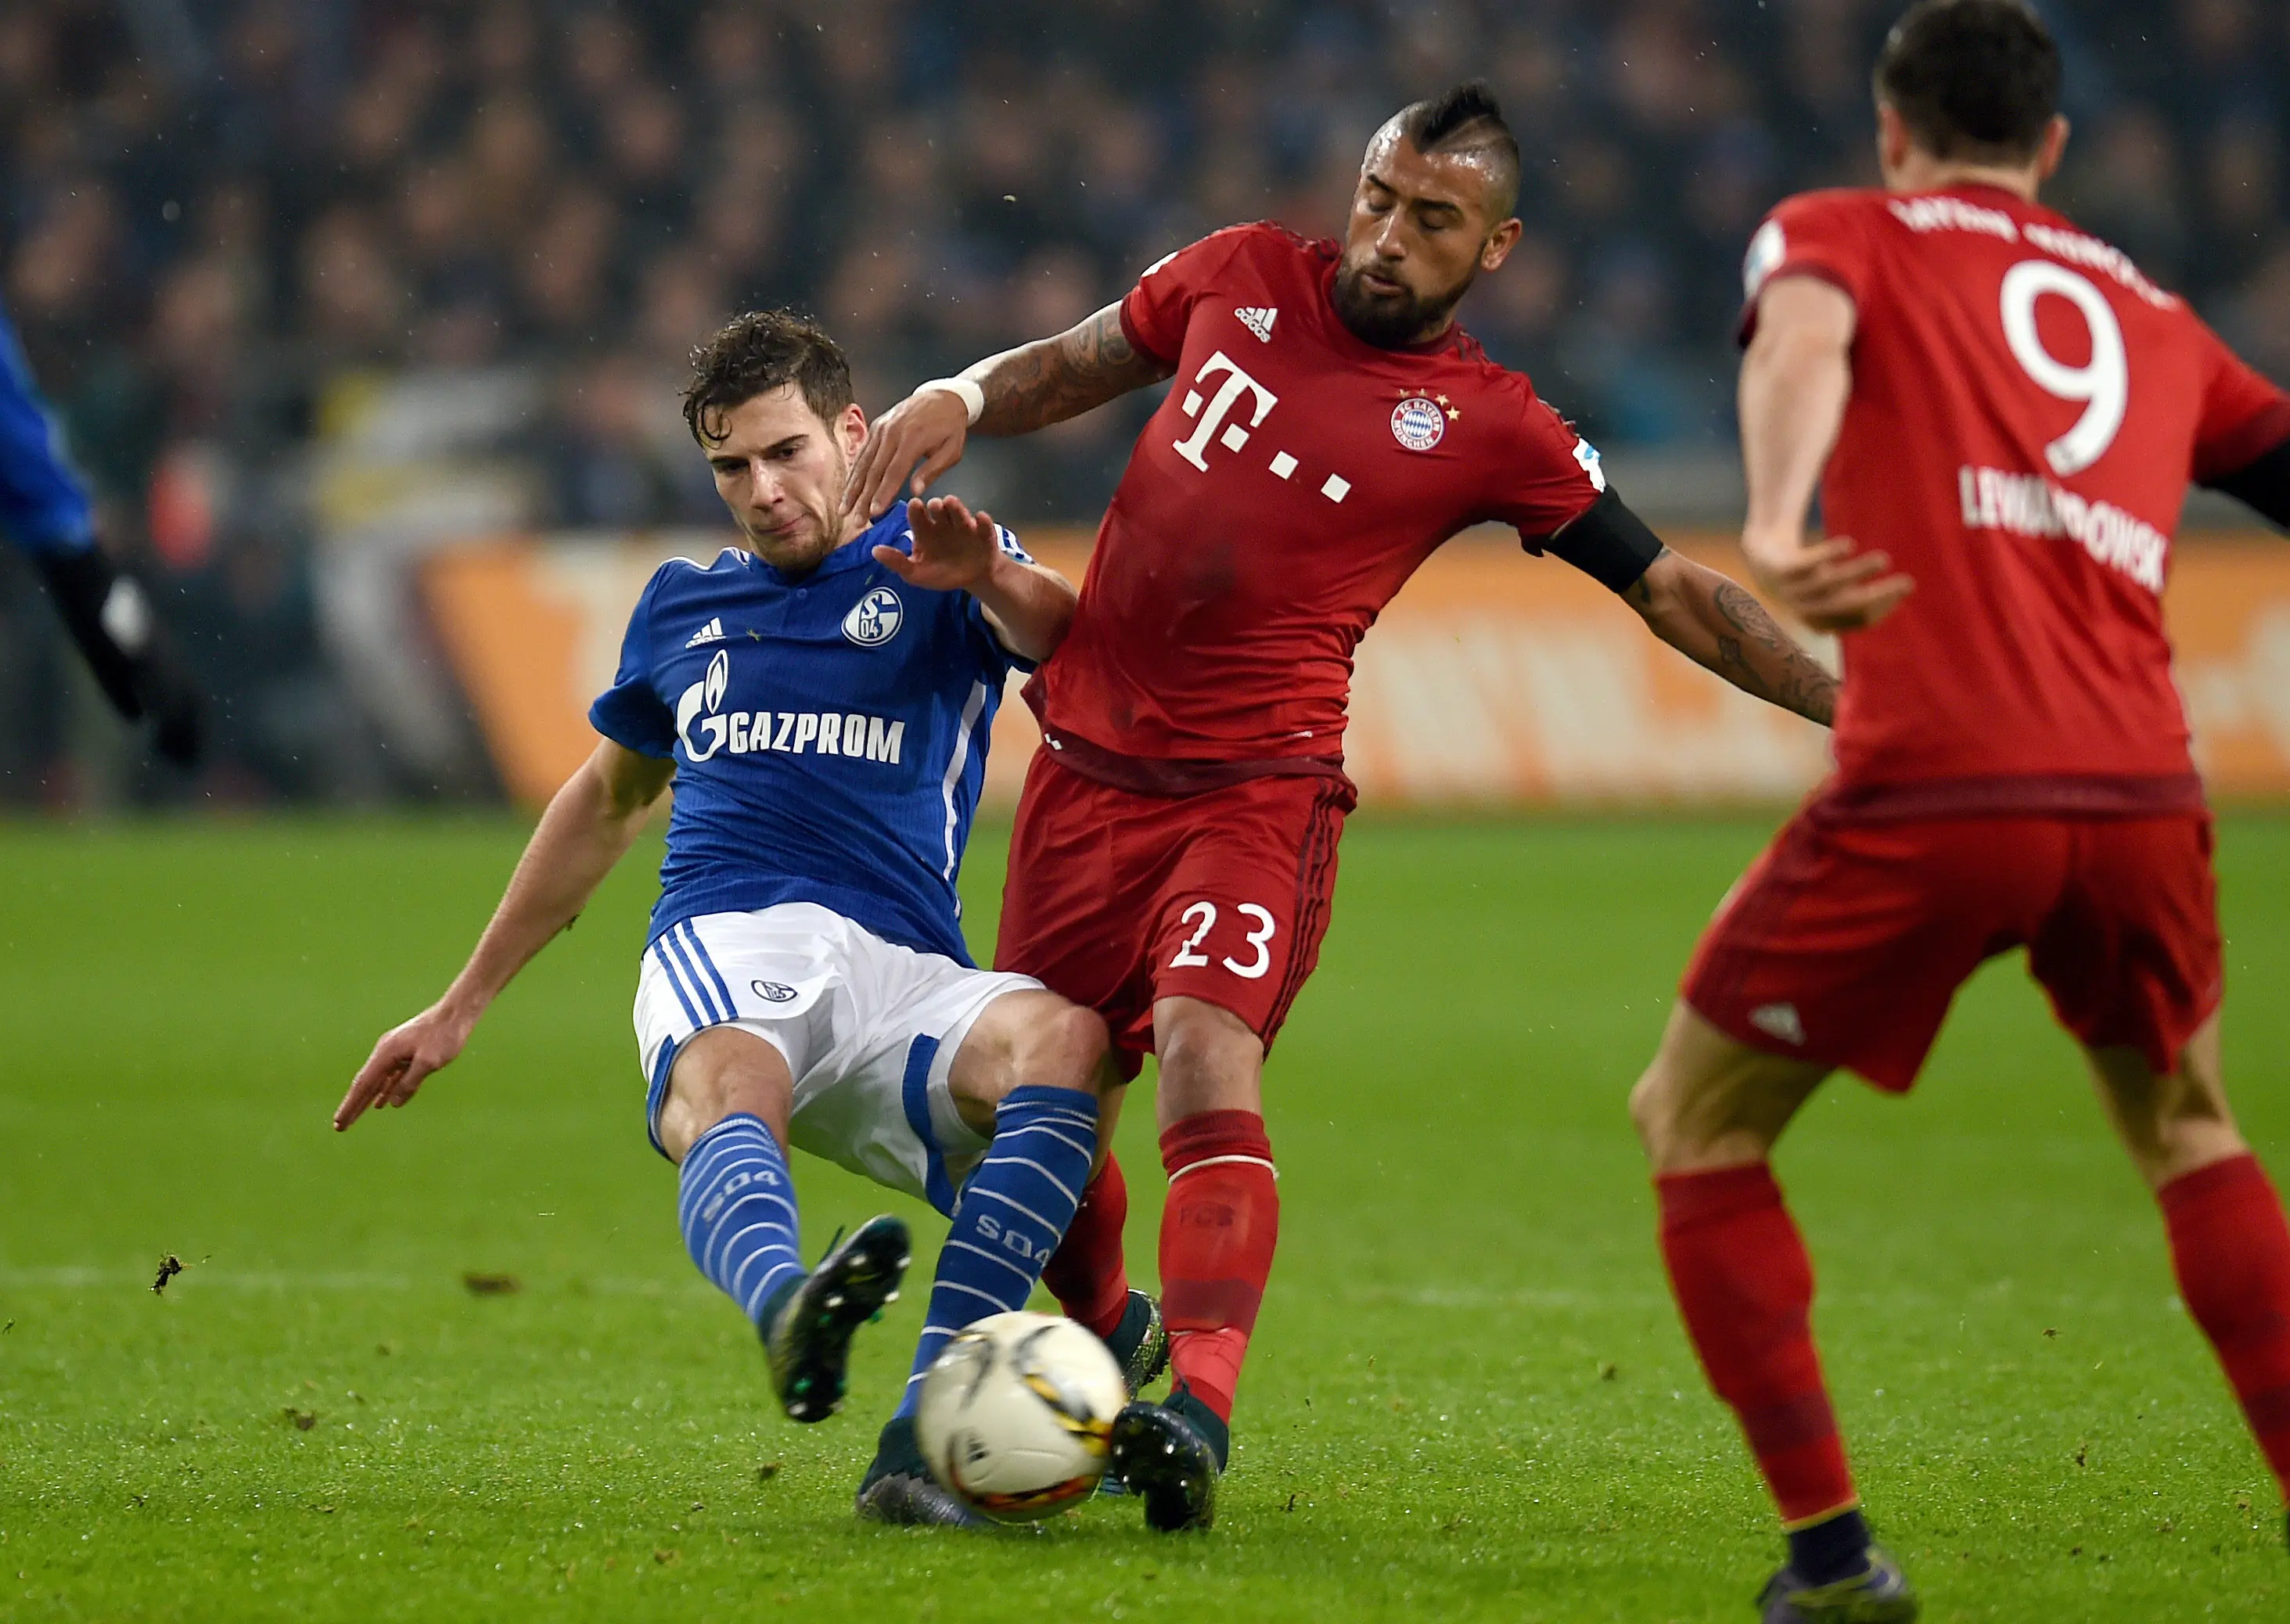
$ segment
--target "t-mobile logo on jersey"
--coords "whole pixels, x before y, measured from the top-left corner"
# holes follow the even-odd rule
[[[1186,416],[1197,419],[1196,428],[1188,437],[1174,443],[1174,450],[1199,470],[1207,471],[1205,452],[1213,436],[1228,450],[1237,452],[1246,445],[1252,429],[1261,426],[1278,401],[1276,396],[1243,370],[1221,350],[1205,362],[1193,382],[1205,388],[1213,374],[1226,375],[1205,406],[1199,387],[1188,391],[1181,405]],[[1246,426],[1226,421],[1245,393],[1252,397]]]

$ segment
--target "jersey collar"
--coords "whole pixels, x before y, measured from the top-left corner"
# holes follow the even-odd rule
[[[1962,196],[1999,201],[2004,204],[2026,208],[2044,208],[2042,204],[2005,187],[1989,181],[1966,180],[1938,187],[1922,195]]]

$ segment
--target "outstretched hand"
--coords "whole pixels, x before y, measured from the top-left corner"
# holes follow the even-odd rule
[[[916,392],[876,421],[847,477],[841,510],[847,516],[857,515],[870,524],[888,510],[911,469],[910,494],[922,497],[936,479],[961,460],[969,428],[967,409],[962,399],[947,389],[925,388]]]
[[[344,1131],[371,1107],[381,1106],[401,1107],[409,1102],[428,1076],[457,1059],[467,1041],[473,1021],[436,1005],[388,1032],[380,1039],[333,1115],[334,1130]]]
[[[1879,623],[1914,590],[1914,579],[1903,573],[1890,572],[1890,556],[1880,551],[1862,551],[1849,537],[1832,537],[1806,544],[1800,536],[1766,535],[1745,532],[1742,545],[1753,577],[1783,608],[1814,630],[1830,633],[1863,629]]]
[[[960,499],[951,496],[908,501],[908,516],[914,537],[912,556],[888,545],[873,548],[873,557],[908,583],[926,589],[945,591],[973,589],[988,577],[999,548],[997,525],[983,509],[973,516]]]

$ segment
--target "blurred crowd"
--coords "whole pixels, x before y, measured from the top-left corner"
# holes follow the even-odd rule
[[[357,708],[334,689],[311,611],[309,458],[349,386],[376,372],[527,371],[536,381],[506,448],[530,469],[535,525],[714,524],[713,496],[671,404],[684,353],[730,311],[785,302],[821,315],[853,353],[863,404],[880,411],[915,381],[1079,319],[1168,250],[1227,221],[1269,215],[1318,235],[1338,228],[1366,135],[1398,104],[1476,74],[1494,83],[1525,150],[1525,241],[1466,307],[1467,325],[1610,445],[1720,446],[1730,437],[1731,332],[1742,250],[1764,209],[1792,189],[1872,179],[1867,68],[1900,0],[780,0],[597,4],[589,0],[17,0],[0,8],[0,291],[102,497],[115,544],[148,560],[220,692],[232,794],[320,794]],[[2263,367],[2290,378],[2290,236],[2283,226],[2290,10],[2271,0],[2057,0],[2043,7],[2067,49],[2077,142],[2054,199],[2185,292]],[[1136,416],[1108,412],[1005,453],[994,492],[1007,518],[1091,521],[1117,471]],[[0,705],[0,798],[69,795],[47,766],[61,722]],[[41,646],[17,575],[0,580],[0,696],[37,683]]]

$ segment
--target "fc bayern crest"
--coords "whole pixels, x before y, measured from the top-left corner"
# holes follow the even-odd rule
[[[1437,446],[1443,438],[1446,424],[1446,414],[1440,405],[1426,396],[1417,396],[1402,400],[1393,411],[1389,427],[1400,445],[1413,451],[1428,451]]]
[[[842,624],[843,634],[852,642],[865,648],[886,644],[897,633],[903,620],[903,607],[898,595],[889,587],[877,587],[869,591],[845,617]]]

